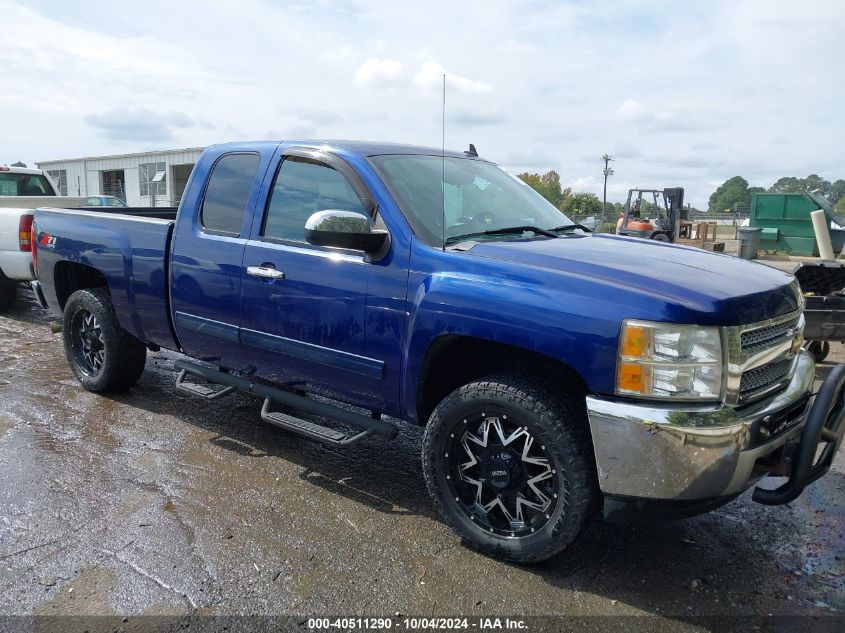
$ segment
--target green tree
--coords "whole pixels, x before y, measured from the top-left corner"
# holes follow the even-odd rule
[[[543,174],[526,172],[518,175],[520,179],[527,183],[557,208],[560,208],[564,200],[571,192],[570,188],[562,189],[559,175],[556,171],[552,170]]]
[[[782,177],[771,186],[768,191],[771,193],[794,193],[801,192],[801,179],[794,177]]]
[[[580,192],[569,195],[565,198],[560,208],[568,217],[578,216],[600,215],[602,210],[602,203],[595,194],[587,192]]]
[[[608,201],[607,206],[607,213],[605,219],[608,220],[615,220],[618,216],[622,214],[624,207],[624,203],[620,202],[612,202]]]
[[[831,184],[829,196],[834,203],[834,204],[844,199],[845,197],[845,180],[841,179],[838,179]]]
[[[833,186],[830,181],[816,174],[810,174],[806,178],[788,177],[784,177],[775,182],[769,190],[772,193],[804,193],[815,192],[824,196],[832,197],[833,191]],[[834,202],[845,193],[845,181],[835,181],[841,184],[836,188],[840,193],[835,197]]]
[[[749,207],[751,200],[751,192],[747,181],[739,175],[726,180],[710,197],[708,207],[710,212],[723,212],[728,209],[732,209],[736,205],[743,207]]]
[[[834,212],[838,214],[845,214],[845,196],[842,196],[833,207]]]
[[[831,182],[815,174],[811,174],[804,179],[804,184],[806,192],[816,192],[824,196],[829,196],[831,191]]]

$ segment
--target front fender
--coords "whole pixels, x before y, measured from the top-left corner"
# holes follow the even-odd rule
[[[412,420],[416,417],[419,380],[427,352],[440,337],[448,335],[469,337],[515,347],[544,355],[569,365],[580,375],[591,391],[598,393],[612,392],[618,332],[620,321],[614,317],[604,318],[594,302],[586,302],[549,285],[539,286],[517,276],[505,278],[470,272],[457,272],[424,274],[412,272],[410,277],[408,334],[404,351],[403,400],[405,412]]]

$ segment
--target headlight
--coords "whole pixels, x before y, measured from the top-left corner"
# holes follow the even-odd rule
[[[695,400],[713,400],[721,398],[722,376],[722,350],[720,332],[717,327],[703,327],[629,320],[623,322],[620,340],[616,380],[616,393],[620,395],[632,395],[656,398]]]

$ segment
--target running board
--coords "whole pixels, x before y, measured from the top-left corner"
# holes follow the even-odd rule
[[[220,393],[229,389],[252,393],[265,399],[262,416],[267,422],[307,436],[319,440],[342,445],[348,445],[369,435],[378,435],[392,440],[398,436],[398,427],[384,421],[376,413],[370,417],[261,383],[254,382],[249,379],[183,360],[177,360],[174,365],[181,373],[199,376],[207,381],[226,387]],[[338,432],[286,414],[269,411],[270,400],[297,410],[338,421],[363,432],[350,437]],[[344,438],[337,437],[337,432]]]
[[[219,390],[215,390],[205,385],[184,381],[188,373],[184,368],[180,373],[178,377],[175,385],[178,390],[189,395],[201,398],[210,401],[216,400],[224,397],[236,391],[235,386],[229,386]]]
[[[329,444],[337,446],[346,446],[356,443],[372,434],[372,430],[364,430],[354,435],[347,435],[337,430],[324,426],[281,412],[269,412],[272,402],[271,398],[266,398],[261,411],[261,416],[264,421],[289,431]]]

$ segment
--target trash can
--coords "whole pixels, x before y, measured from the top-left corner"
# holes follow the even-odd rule
[[[756,258],[759,247],[762,230],[762,227],[749,227],[738,227],[737,232],[739,244],[738,253],[739,257],[747,260],[751,260]]]

